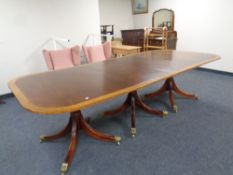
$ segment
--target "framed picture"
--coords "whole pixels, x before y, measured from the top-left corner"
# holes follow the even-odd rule
[[[148,0],[132,0],[132,10],[133,14],[139,14],[148,13]]]

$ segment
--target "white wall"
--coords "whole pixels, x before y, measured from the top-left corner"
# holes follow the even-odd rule
[[[0,95],[10,92],[7,86],[9,80],[18,76],[34,72],[47,70],[41,51],[44,48],[50,48],[52,43],[45,43],[49,37],[59,37],[71,39],[71,43],[67,45],[82,44],[88,34],[93,33],[99,33],[100,19],[102,24],[115,24],[116,36],[120,37],[120,30],[124,29],[141,28],[152,25],[152,12],[160,8],[172,8],[175,12],[175,28],[178,32],[178,37],[177,50],[190,50],[194,51],[216,53],[222,56],[222,60],[207,65],[206,67],[213,69],[233,72],[233,37],[232,33],[233,29],[233,1],[229,0],[204,0],[149,0],[149,13],[140,15],[132,15],[131,0],[100,0],[100,9],[98,0],[37,0],[0,0]]]
[[[114,24],[115,36],[116,37],[121,37],[120,29],[121,30],[128,29],[132,29],[133,27],[133,18],[132,11],[131,0],[99,0],[100,14],[100,21],[101,25],[103,25]]]
[[[141,15],[134,15],[134,28],[141,28],[152,25],[152,13],[156,10],[162,8],[167,8],[175,10],[175,29],[178,33],[178,37],[177,50],[188,50],[193,51],[214,53],[219,54],[222,58],[221,60],[207,65],[205,67],[213,69],[225,71],[229,72],[233,72],[233,33],[232,35],[233,27],[233,9],[232,11],[233,4],[233,0],[185,0],[149,0],[149,13]]]
[[[99,33],[99,11],[98,0],[22,0],[0,0],[0,95],[10,92],[7,85],[9,80],[18,76],[34,72],[47,70],[41,51],[44,48],[50,48],[52,43],[45,43],[49,37],[58,37],[71,39],[71,43],[65,46],[71,46],[77,44],[81,45],[89,33]]]

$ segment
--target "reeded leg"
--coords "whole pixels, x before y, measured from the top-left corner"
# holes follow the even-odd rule
[[[199,97],[195,94],[190,94],[186,92],[185,92],[178,88],[173,78],[172,81],[172,88],[175,92],[181,96],[186,97],[184,98],[195,99],[197,100],[198,98]]]
[[[109,111],[105,111],[103,115],[105,116],[110,115],[112,115],[122,112],[127,109],[130,105],[132,96],[131,93],[129,93],[124,103],[120,106],[115,109]]]
[[[98,140],[112,142],[117,142],[115,143],[120,144],[121,138],[122,137],[116,136],[111,136],[100,132],[93,129],[86,121],[83,117],[80,117],[81,128],[82,128],[85,133],[91,137],[92,137]]]
[[[111,111],[108,111],[103,114],[106,115],[110,115],[115,114],[121,112],[125,110],[129,107],[131,108],[131,133],[132,137],[135,137],[136,135],[136,121],[135,106],[137,106],[141,108],[145,111],[149,113],[154,115],[158,115],[162,117],[166,116],[169,113],[166,111],[161,111],[153,109],[145,104],[140,98],[137,93],[137,91],[136,91],[129,93],[124,103],[119,107]]]
[[[145,111],[151,114],[157,115],[163,117],[167,116],[168,112],[164,110],[165,111],[160,111],[152,108],[147,105],[143,102],[141,100],[137,93],[138,92],[134,92],[135,102],[136,100],[136,105]]]
[[[78,133],[80,129],[79,122],[79,118],[75,116],[73,116],[71,117],[72,123],[71,140],[67,154],[65,159],[63,163],[62,164],[60,169],[62,174],[65,174],[68,170],[73,160],[75,153],[77,145],[78,139],[77,140]]]
[[[146,99],[147,98],[155,97],[161,95],[167,91],[168,91],[169,95],[170,104],[172,108],[176,113],[177,111],[177,105],[175,103],[173,91],[177,93],[177,94],[186,98],[193,99],[197,99],[199,98],[195,95],[191,94],[189,94],[179,89],[176,84],[173,77],[172,78],[168,78],[160,89],[156,91],[145,95]]]
[[[68,170],[71,165],[72,161],[74,157],[78,141],[78,136],[79,132],[81,129],[90,136],[94,138],[99,140],[112,142],[116,142],[119,144],[120,144],[121,138],[117,136],[111,136],[94,130],[83,117],[80,111],[76,111],[78,112],[73,112],[71,113],[69,122],[65,128],[65,129],[54,135],[49,136],[45,136],[41,137],[41,140],[44,141],[48,141],[57,139],[63,137],[68,134],[71,133],[71,140],[67,154],[65,159],[61,166],[61,174],[64,175]]]
[[[129,93],[126,100],[125,101],[121,106],[113,110],[105,112],[104,115],[110,115],[118,113],[123,111],[129,107],[130,105],[131,107],[131,99],[134,98],[135,100],[136,107],[137,106],[141,108],[145,111],[149,113],[154,115],[165,116],[168,114],[167,111],[161,111],[153,109],[146,105],[140,98],[137,93],[137,91],[135,91],[130,93]]]
[[[136,117],[135,110],[135,102],[134,98],[131,98],[131,134],[133,138],[136,136],[136,120],[135,115]]]
[[[174,112],[177,112],[178,108],[177,109],[177,105],[175,105],[174,95],[173,94],[172,90],[169,90],[169,97],[170,103]]]
[[[156,97],[162,95],[165,91],[166,93],[169,81],[167,80],[166,80],[162,87],[158,90],[156,91],[145,95],[146,98],[151,98]]]
[[[46,141],[50,141],[61,138],[70,133],[72,124],[71,119],[72,118],[70,118],[68,123],[66,127],[61,131],[53,135],[45,136],[40,136],[40,142]]]

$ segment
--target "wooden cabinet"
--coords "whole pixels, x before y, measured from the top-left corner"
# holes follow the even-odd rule
[[[170,49],[176,50],[177,36],[177,32],[175,31],[168,31],[168,35],[167,48]]]
[[[123,41],[122,44],[125,45],[139,46],[143,48],[144,38],[144,29],[134,29],[130,30],[121,30],[122,37]],[[175,31],[168,31],[168,35],[167,48],[175,50],[176,49],[177,37],[177,32]],[[154,44],[156,44],[155,42]]]
[[[130,30],[121,30],[122,38],[123,39],[122,44],[125,45],[139,46],[143,48],[144,36],[144,29],[134,29]]]

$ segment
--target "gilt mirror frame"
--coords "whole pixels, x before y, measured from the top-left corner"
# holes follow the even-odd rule
[[[155,26],[155,16],[162,12],[166,12],[171,14],[170,17],[163,17],[166,18],[170,18],[170,21],[163,21],[164,23],[166,22],[166,25],[170,25],[166,27],[168,27],[168,31],[174,31],[174,20],[175,16],[174,15],[174,11],[171,9],[161,8],[163,9],[160,9],[154,12],[152,18],[152,27],[156,28],[159,27],[165,27],[163,26]]]

